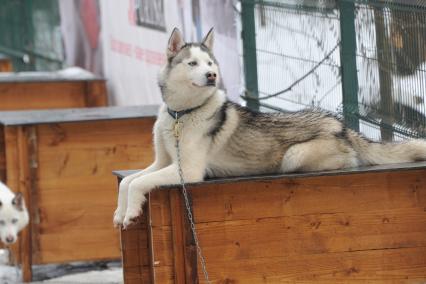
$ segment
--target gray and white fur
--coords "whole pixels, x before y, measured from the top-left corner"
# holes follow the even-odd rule
[[[178,168],[174,132],[175,120],[169,112],[191,110],[180,118],[181,126],[180,137],[182,170],[186,182],[200,182],[206,177],[221,177],[260,174],[332,170],[359,166],[419,161],[426,160],[426,141],[412,140],[396,143],[378,143],[370,141],[358,133],[345,127],[342,121],[327,113],[308,110],[289,114],[281,113],[257,113],[227,100],[225,91],[218,87],[221,81],[217,62],[212,52],[214,34],[212,30],[207,34],[202,43],[185,43],[179,30],[175,28],[168,42],[167,54],[168,62],[158,77],[164,103],[160,110],[154,128],[155,161],[151,166],[139,172],[124,178],[119,187],[118,207],[114,215],[114,224],[128,227],[141,212],[142,204],[146,201],[145,194],[162,185],[179,184]]]

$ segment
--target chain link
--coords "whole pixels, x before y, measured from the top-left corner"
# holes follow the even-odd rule
[[[192,233],[200,260],[200,263],[203,271],[204,277],[208,284],[210,284],[209,276],[207,271],[205,259],[202,253],[201,247],[200,247],[196,230],[192,212],[184,179],[183,172],[181,164],[180,147],[180,130],[181,132],[180,126],[181,124],[176,114],[175,120],[174,131],[176,142],[177,159],[178,167],[178,172],[180,177],[180,181],[182,188],[182,193],[184,197],[184,200],[191,229]]]

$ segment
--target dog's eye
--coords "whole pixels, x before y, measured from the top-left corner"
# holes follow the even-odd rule
[[[14,219],[13,218],[11,222],[13,223],[11,224],[16,224],[18,221],[19,220],[15,218]]]
[[[212,61],[209,61],[208,64],[210,66],[213,64]]]
[[[187,64],[191,66],[196,66],[197,64],[197,62],[196,61],[192,61]]]
[[[5,225],[5,221],[4,220],[0,220],[0,225],[3,226]]]

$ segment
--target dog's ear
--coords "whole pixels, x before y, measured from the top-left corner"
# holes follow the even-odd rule
[[[185,44],[183,37],[179,29],[175,27],[169,39],[168,44],[167,52],[167,56],[169,59],[175,56],[181,49]]]
[[[204,38],[202,42],[202,44],[206,46],[207,48],[211,50],[213,49],[214,37],[214,28],[212,27]]]
[[[22,211],[24,210],[24,201],[22,193],[19,192],[15,194],[15,196],[12,201],[12,204],[17,210]]]

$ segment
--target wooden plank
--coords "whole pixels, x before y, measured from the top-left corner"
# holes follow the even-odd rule
[[[17,129],[13,128],[4,127],[3,130],[4,137],[5,161],[5,165],[7,165],[8,169],[5,173],[6,174],[4,182],[10,187],[12,191],[17,192],[19,191],[19,168],[18,164]],[[17,265],[21,262],[21,258],[20,249],[21,243],[17,242],[11,247],[13,259],[14,258],[12,263]]]
[[[91,107],[99,107],[108,105],[106,86],[104,80],[87,80],[81,79],[79,80],[45,81],[41,80],[37,81],[28,81],[10,82],[0,81],[0,99],[2,102],[0,106],[0,110],[15,110],[68,108]]]
[[[7,169],[6,174],[6,183],[14,192],[18,192],[19,188],[19,158],[18,160],[17,127],[4,127],[5,147],[5,157]]]
[[[380,211],[358,212],[351,214],[314,214],[297,216],[218,222],[213,222],[197,224],[197,228],[203,247],[203,251],[208,259],[218,259],[232,261],[268,257],[287,257],[291,255],[320,254],[326,253],[419,247],[426,247],[426,212],[421,208],[412,208],[408,209]],[[254,207],[253,203],[247,205]]]
[[[61,72],[53,71],[52,72],[46,71],[39,71],[35,72],[18,72],[7,74],[3,74],[0,77],[0,84],[7,83],[49,83],[74,82],[97,81],[106,81],[101,77],[99,77],[92,74],[84,74],[76,76],[74,75],[68,75]]]
[[[94,107],[107,106],[108,104],[108,96],[107,91],[106,84],[104,80],[93,80],[91,81],[86,81],[85,100],[86,101],[85,105],[88,107]]]
[[[85,107],[85,82],[56,82],[52,83],[42,82],[28,82],[26,83],[0,83],[0,98],[2,102],[0,105],[0,110],[14,110],[37,109],[68,108],[66,107]]]
[[[157,105],[147,105],[145,106],[133,106],[111,107],[81,108],[56,109],[48,110],[16,111],[6,111],[0,112],[0,123],[6,126],[21,125],[70,123],[75,122],[102,121],[132,119],[142,119],[152,118],[154,121],[159,108]]]
[[[39,240],[39,249],[38,253],[40,257],[38,261],[39,264],[44,264],[57,262],[84,261],[105,260],[118,259],[120,256],[119,249],[118,232],[112,228],[109,229],[101,227],[97,227],[89,229],[69,229],[64,225],[64,229],[55,233],[44,234],[41,232]],[[97,222],[96,220],[92,222]]]
[[[139,275],[142,275],[142,279],[147,279],[150,274],[151,267],[147,266],[141,267],[134,267],[126,269],[126,276],[124,280],[125,284],[133,283],[137,284],[146,283],[150,283],[172,284],[174,283],[173,274],[173,266],[163,266],[156,268],[156,282],[141,282]]]
[[[170,212],[172,224],[172,231],[173,253],[174,276],[174,280],[176,284],[191,283],[187,281],[185,257],[185,220],[184,222],[185,215],[182,209],[182,200],[179,192],[175,190],[176,191],[169,191]]]
[[[355,174],[368,173],[391,172],[397,171],[399,172],[426,169],[426,160],[421,162],[390,164],[385,164],[381,165],[357,167],[326,171],[322,171],[298,173],[275,174],[267,175],[257,175],[243,176],[220,178],[209,178],[201,182],[193,183],[188,183],[188,185],[195,186],[206,184],[215,184],[232,183],[248,181],[267,181],[281,179],[292,179],[323,176],[341,176]],[[119,170],[113,171],[113,174],[120,178],[123,178],[136,172],[138,170],[132,169],[134,170]],[[171,188],[171,186],[165,186],[162,188]]]
[[[185,236],[184,234],[185,254],[185,261],[186,283],[199,283],[198,269],[197,262],[198,264],[197,253],[197,249],[195,241],[190,226],[190,222],[189,222],[187,209],[184,207],[185,213],[183,216],[184,230]],[[194,223],[196,217],[193,210],[192,205],[192,198],[190,192],[188,192],[188,196],[190,209],[193,215]]]
[[[210,222],[224,220],[242,220],[246,219],[309,214],[352,212],[372,210],[421,207],[426,205],[425,191],[426,177],[425,170],[414,170],[403,172],[380,172],[327,177],[310,177],[298,179],[289,179],[231,183],[218,185],[214,184],[202,184],[198,186],[189,187],[194,201],[197,205],[194,209],[198,222]],[[263,210],[257,211],[253,210],[248,204],[254,204]]]
[[[5,135],[5,130],[4,126],[0,125],[0,182],[1,180],[4,184],[6,181],[6,154]]]
[[[213,283],[298,283],[298,281],[312,282],[321,281],[331,283],[339,282],[344,283],[373,283],[380,282],[391,283],[391,281],[404,281],[411,280],[407,283],[419,283],[418,280],[426,281],[426,248],[410,248],[379,250],[372,250],[352,252],[281,257],[246,259],[239,261],[223,261],[211,259],[208,261],[209,272]]]
[[[148,247],[149,268],[150,267],[149,273],[149,277],[147,282],[154,283],[156,283],[157,279],[156,268],[156,264],[157,262],[155,258],[154,249],[155,249],[154,244],[153,229],[151,220],[151,216],[152,212],[151,213],[150,199],[150,195],[149,193],[147,197],[147,201],[144,205],[143,208],[144,216],[141,218],[145,218],[145,221],[147,225]],[[161,283],[163,282],[158,282]]]
[[[17,131],[18,158],[19,164],[19,190],[23,195],[29,212],[32,212],[32,182],[33,178],[31,175],[32,171],[30,169],[30,157],[33,153],[30,153],[30,146],[28,129],[20,126]],[[24,282],[28,282],[32,280],[32,237],[33,221],[30,217],[29,225],[22,231],[20,238],[20,250],[22,270],[22,277]]]
[[[120,230],[122,260],[123,274],[124,271],[128,272],[124,274],[124,283],[153,283],[152,278],[151,265],[151,256],[149,251],[150,249],[148,231],[148,224],[146,218],[139,218],[137,224],[136,224],[125,230]]]
[[[26,199],[27,203],[31,202],[31,204],[28,208],[31,219],[30,225],[31,227],[31,245],[32,263],[36,263],[39,261],[39,257],[38,253],[39,249],[39,229],[40,215],[38,195],[37,185],[38,177],[38,149],[37,130],[35,126],[29,126],[24,128],[26,132],[27,145],[28,149],[28,160],[29,182],[30,195],[28,199]]]

